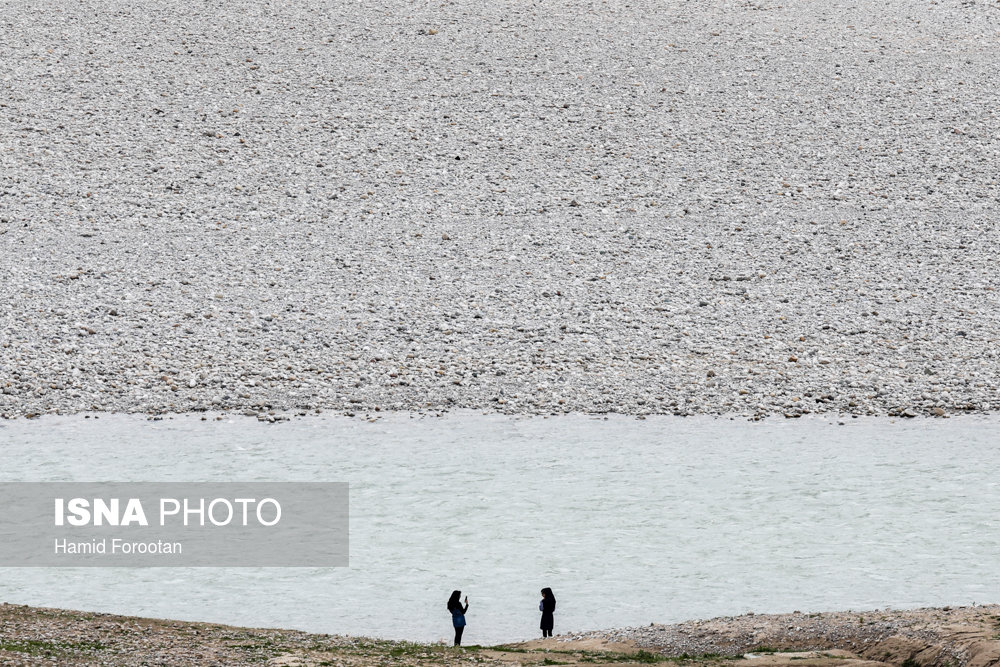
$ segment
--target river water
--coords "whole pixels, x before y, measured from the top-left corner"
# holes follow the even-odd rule
[[[191,414],[152,422],[141,416],[55,417],[0,423],[0,481],[343,481],[351,483],[350,568],[8,568],[0,570],[0,601],[150,616],[430,641],[451,636],[446,597],[456,587],[471,598],[465,644],[509,641],[537,636],[539,588],[550,585],[557,595],[556,632],[675,621],[740,613],[893,608],[1000,601],[1000,419],[979,417],[925,420],[807,418],[749,423],[740,419],[591,417],[516,418],[463,412],[435,419],[393,414],[375,423],[323,415],[272,425],[241,417],[205,421]]]

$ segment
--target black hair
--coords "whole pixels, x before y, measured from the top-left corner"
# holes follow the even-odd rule
[[[542,595],[552,601],[553,609],[556,601],[556,600],[551,588],[547,587],[541,590]]]
[[[451,594],[447,604],[447,608],[450,612],[456,608],[461,608],[460,600],[461,592],[462,591],[456,590]]]

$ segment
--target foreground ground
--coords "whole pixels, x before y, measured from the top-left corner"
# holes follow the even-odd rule
[[[6,4],[0,23],[0,413],[12,417],[54,412],[307,411],[318,409],[374,416],[378,411],[468,408],[515,413],[803,414],[808,412],[932,415],[998,410],[1000,302],[998,199],[1000,5],[994,0],[781,1],[777,0],[589,2],[264,2],[49,0]]]
[[[466,648],[314,634],[288,630],[258,629],[121,616],[3,604],[0,608],[0,665],[267,665],[291,667],[384,665],[417,666],[470,664],[513,667],[544,665],[619,665],[665,663],[695,667],[864,667],[989,667],[1000,662],[1000,606],[853,613],[749,615],[680,624],[569,635],[519,644]]]

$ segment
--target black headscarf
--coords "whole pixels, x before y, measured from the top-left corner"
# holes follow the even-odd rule
[[[556,600],[551,588],[547,587],[542,589],[542,593],[544,597],[543,601],[547,607],[546,611],[554,611],[556,604]]]
[[[452,611],[456,608],[461,609],[461,605],[460,601],[461,591],[455,590],[451,595],[448,601],[447,606],[448,611]]]

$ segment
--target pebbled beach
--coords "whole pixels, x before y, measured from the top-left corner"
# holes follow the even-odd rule
[[[849,2],[424,2],[196,3],[165,0],[142,2],[8,2],[0,16],[0,388],[0,416],[52,413],[230,411],[258,414],[326,410],[374,416],[377,411],[467,408],[513,413],[735,414],[752,418],[780,414],[944,415],[1000,409],[1000,272],[997,267],[1000,145],[1000,5],[992,0]]]
[[[0,608],[0,663],[7,665],[260,665],[294,667],[385,665],[441,665],[476,664],[494,667],[523,667],[554,664],[591,667],[659,664],[678,667],[990,667],[1000,659],[1000,644],[997,633],[1000,609],[994,605],[901,611],[892,610],[814,614],[746,615],[664,626],[564,635],[517,644],[452,647],[442,644],[426,644],[275,629],[245,628],[215,624],[3,604]]]

